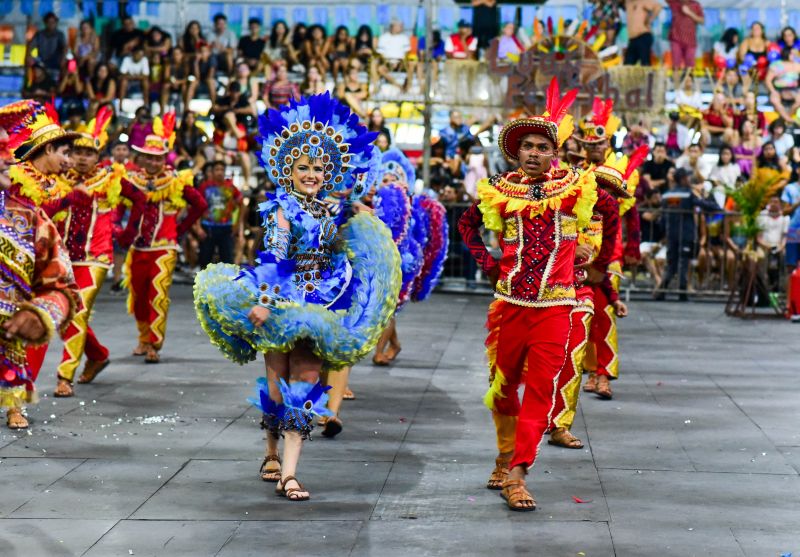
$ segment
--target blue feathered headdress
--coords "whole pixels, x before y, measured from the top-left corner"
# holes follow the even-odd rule
[[[353,186],[356,174],[366,171],[374,148],[371,144],[377,135],[359,123],[357,115],[327,93],[302,98],[278,109],[270,109],[259,117],[259,125],[261,148],[259,159],[272,183],[285,188],[291,188],[291,174],[293,162],[305,154],[314,159],[321,159],[325,168],[325,187],[317,196],[323,197],[332,191],[345,191]]]
[[[413,189],[416,179],[415,169],[406,155],[400,150],[396,148],[390,148],[382,154],[382,175],[393,174],[398,180],[391,180],[405,183],[411,189]]]
[[[353,189],[349,197],[351,201],[357,201],[364,197],[374,187],[378,187],[383,175],[382,154],[379,149],[373,148],[372,155],[367,162],[367,170],[357,175]]]

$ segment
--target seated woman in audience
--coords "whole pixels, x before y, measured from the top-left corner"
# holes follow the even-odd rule
[[[306,76],[301,88],[302,95],[309,96],[324,93],[327,89],[325,81],[316,66],[311,66],[306,72]]]
[[[316,66],[322,75],[326,74],[330,68],[330,63],[328,59],[329,45],[324,28],[320,25],[313,25],[308,29],[308,33],[303,45],[303,55],[306,67]]]
[[[781,53],[781,57],[770,64],[764,83],[769,93],[770,103],[784,121],[792,121],[800,105],[800,63],[793,61],[791,48],[785,48]]]
[[[372,60],[375,54],[376,43],[371,29],[369,25],[364,24],[359,27],[353,42],[353,54],[361,63],[363,68],[369,68]]]
[[[783,28],[777,41],[776,44],[781,51],[786,48],[789,48],[792,52],[792,57],[800,56],[800,41],[795,30],[791,25]]]
[[[190,101],[195,98],[200,93],[207,94],[213,105],[217,99],[217,82],[216,78],[217,66],[217,59],[212,54],[211,48],[208,43],[200,42],[198,52],[190,62],[192,69],[188,85],[187,96]]]
[[[766,37],[764,26],[759,22],[754,22],[750,28],[750,34],[740,43],[739,50],[738,62],[742,62],[750,55],[756,62],[756,66],[758,79],[763,81],[766,74],[767,66],[767,52],[769,43]]]
[[[308,27],[303,23],[296,23],[292,30],[291,35],[287,44],[287,51],[289,67],[293,69],[297,66],[303,66],[304,68],[308,66],[304,53],[303,46],[308,35]]]
[[[722,93],[715,93],[708,108],[703,111],[703,118],[701,126],[702,139],[705,145],[718,145],[722,143],[731,144],[734,139],[734,131],[733,126],[734,120],[732,108]]]
[[[290,81],[288,77],[288,71],[285,63],[277,63],[274,69],[274,79],[266,83],[263,92],[262,99],[268,108],[276,108],[289,104],[290,99],[300,100],[299,89],[296,84]]]
[[[328,45],[327,49],[331,70],[334,80],[338,82],[339,76],[345,77],[350,59],[353,54],[353,41],[346,26],[339,26],[336,30],[333,36],[328,39]]]
[[[756,95],[752,90],[748,90],[745,94],[743,107],[735,114],[735,119],[734,126],[738,131],[741,127],[741,123],[745,120],[750,121],[754,126],[755,133],[763,134],[766,128],[766,119],[763,113],[758,109]]]
[[[761,141],[759,135],[755,132],[755,127],[752,121],[746,119],[741,122],[738,135],[733,147],[733,151],[736,161],[740,168],[742,174],[745,178],[749,178],[752,172],[755,163],[755,159],[761,147]]]
[[[391,131],[386,125],[385,117],[380,109],[376,107],[370,112],[369,119],[367,123],[368,131],[381,133],[385,134],[388,140],[388,144],[391,145]]]
[[[713,44],[713,50],[715,58],[721,58],[727,66],[731,61],[736,62],[738,57],[738,51],[740,39],[739,31],[735,28],[730,27],[725,30],[719,40]]]
[[[194,61],[195,58],[199,51],[199,43],[206,42],[205,38],[202,32],[202,28],[199,22],[194,19],[187,24],[180,44],[190,62]]]
[[[117,84],[115,79],[111,74],[109,66],[105,63],[101,62],[95,66],[95,69],[91,79],[87,81],[86,86],[87,95],[90,102],[89,112],[86,117],[92,118],[100,106],[112,102],[117,97]]]
[[[57,89],[57,95],[61,98],[61,102],[60,112],[62,119],[66,119],[66,114],[76,112],[82,115],[86,109],[84,102],[87,98],[84,81],[80,78],[77,60],[72,60],[67,63],[66,71],[62,73]]]
[[[791,174],[791,170],[788,164],[788,159],[785,157],[780,157],[777,152],[774,143],[767,141],[763,145],[755,163],[756,168],[768,168],[779,172],[785,175],[785,181],[783,185],[787,183]]]
[[[167,57],[172,47],[172,39],[163,29],[157,26],[152,26],[148,32],[144,44],[145,53],[152,63],[156,63],[159,59]]]
[[[206,157],[205,148],[208,144],[209,139],[205,132],[196,124],[196,116],[194,112],[189,111],[185,111],[179,128],[177,132],[174,148],[178,155],[174,163],[176,167],[183,161],[191,162],[191,165],[195,170],[203,168],[206,162]]]
[[[170,99],[172,95],[178,95],[179,99],[183,102],[184,107],[188,107],[190,99],[188,95],[189,78],[191,74],[190,66],[181,46],[177,46],[172,49],[170,57],[164,65],[164,81],[161,90],[161,106],[166,107],[169,103]]]
[[[288,26],[284,20],[279,20],[274,22],[264,51],[268,59],[269,66],[273,65],[280,60],[288,60],[290,39]]]
[[[100,59],[101,54],[99,37],[95,31],[91,21],[87,20],[83,20],[80,24],[75,49],[75,58],[77,62],[80,75],[85,79],[93,74],[95,66]]]
[[[368,85],[359,79],[359,72],[358,68],[354,66],[350,66],[346,73],[344,80],[337,85],[337,95],[342,102],[350,107],[354,113],[358,115],[361,119],[366,119],[366,112],[363,103],[368,97]]]

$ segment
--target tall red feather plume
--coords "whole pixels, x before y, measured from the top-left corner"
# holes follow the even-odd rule
[[[624,179],[628,179],[631,175],[646,159],[649,153],[649,146],[645,145],[642,145],[635,149],[629,157],[627,167],[624,174]]]
[[[593,25],[589,30],[584,39],[587,43],[597,32],[598,30],[599,29],[597,25]]]
[[[548,34],[552,36],[553,34],[553,22],[552,17],[548,16],[547,20],[547,24]]]
[[[32,131],[30,128],[24,128],[9,135],[8,142],[8,146],[9,150],[13,150],[21,146],[24,142],[28,140],[31,135]]]
[[[45,104],[45,112],[49,119],[54,123],[60,126],[60,119],[57,111],[52,101]]]
[[[557,79],[553,77],[547,91],[546,100],[546,110],[549,115],[549,119],[557,124],[562,120],[577,97],[578,89],[573,89],[569,91],[561,98],[560,91]]]
[[[593,106],[592,123],[596,125],[604,126],[606,125],[613,110],[613,99],[606,99],[605,101],[595,98],[593,102]]]
[[[112,109],[108,106],[104,106],[99,109],[95,117],[95,126],[93,132],[93,137],[98,138],[102,134],[104,127],[111,118],[113,113]]]
[[[173,110],[172,112],[165,113],[162,119],[163,127],[163,139],[169,139],[174,131],[176,122],[176,114]]]

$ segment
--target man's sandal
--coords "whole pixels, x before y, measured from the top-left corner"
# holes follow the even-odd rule
[[[526,487],[526,483],[524,479],[506,480],[503,484],[501,495],[506,501],[509,509],[518,512],[528,512],[536,510],[536,503],[533,497]]]
[[[486,485],[487,489],[494,490],[501,490],[504,482],[508,479],[510,459],[498,457],[496,460],[496,465],[489,478]]]
[[[259,472],[261,480],[267,482],[279,482],[281,477],[281,471],[280,467],[281,461],[277,455],[267,455],[262,462]],[[279,466],[277,470],[268,470],[267,466],[269,462],[277,462]]]
[[[303,485],[299,482],[295,476],[289,476],[286,478],[279,481],[280,485],[276,489],[276,494],[284,497],[291,501],[305,501],[310,499],[310,495],[301,496],[293,494],[307,492]],[[296,482],[299,487],[295,487],[285,488],[286,484],[292,481]]]
[[[25,416],[23,415],[21,410],[17,408],[12,408],[7,411],[7,425],[9,429],[14,430],[28,429],[29,423]]]
[[[345,389],[343,396],[343,400],[354,400],[357,398],[356,397],[352,390],[349,387]]]
[[[589,376],[587,381],[583,387],[583,392],[595,392],[597,387],[597,375],[590,371]]]
[[[325,437],[331,439],[335,438],[338,434],[342,432],[343,428],[342,421],[338,417],[334,416],[328,416],[325,420],[321,434]]]
[[[158,351],[151,345],[150,345],[147,350],[145,357],[145,363],[150,364],[158,364],[160,361],[160,356]]]
[[[610,385],[610,379],[606,376],[598,376],[597,386],[595,392],[596,395],[602,399],[606,400],[610,400],[614,397]]]
[[[553,430],[550,434],[550,439],[548,440],[548,444],[570,449],[580,449],[584,446],[580,439],[574,436],[567,428],[560,427]]]
[[[390,362],[384,354],[377,354],[373,357],[372,362],[374,366],[385,367],[390,365]]]
[[[144,356],[146,355],[148,350],[149,344],[145,343],[139,342],[137,346],[134,349],[132,353],[133,356]]]
[[[74,390],[72,384],[69,380],[58,377],[57,381],[57,385],[54,391],[53,396],[59,398],[66,398],[74,396]]]
[[[80,384],[86,384],[91,383],[110,363],[111,360],[107,359],[101,362],[87,360],[83,371],[77,382]]]

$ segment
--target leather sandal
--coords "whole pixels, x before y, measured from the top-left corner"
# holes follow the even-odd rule
[[[501,495],[506,501],[510,510],[518,512],[528,512],[536,510],[536,503],[531,493],[527,489],[526,482],[523,478],[518,480],[506,480],[503,484]]]
[[[385,367],[390,365],[390,362],[384,354],[376,354],[372,360],[373,365],[381,367]]]
[[[85,364],[83,372],[77,381],[80,384],[87,384],[92,382],[109,364],[111,360],[107,359],[104,361],[100,362],[89,360]]]
[[[281,470],[279,465],[278,470],[268,470],[266,465],[270,462],[276,462],[280,465],[282,463],[278,455],[267,455],[262,462],[259,472],[261,480],[267,482],[280,482]]]
[[[511,458],[497,457],[495,461],[496,463],[495,467],[491,474],[489,479],[486,485],[487,489],[494,490],[501,490],[504,482],[508,479],[510,459]]]
[[[403,349],[399,346],[395,347],[396,346],[390,346],[390,348],[385,357],[389,362],[393,362],[395,360],[402,350]]]
[[[59,398],[66,398],[74,396],[74,392],[72,384],[69,380],[59,377],[58,377],[57,381],[57,385],[54,391],[53,396]]]
[[[293,496],[296,493],[305,492],[306,490],[303,485],[299,482],[295,476],[289,476],[284,479],[281,479],[279,487],[276,487],[276,494],[284,497],[291,501],[305,501],[310,499],[310,495],[300,496],[301,495]],[[299,487],[295,487],[285,488],[286,484],[292,481],[295,481]]]
[[[342,421],[338,417],[334,416],[330,416],[325,419],[322,430],[321,435],[327,438],[331,439],[335,438],[338,434],[342,432],[343,428]]]
[[[610,386],[610,382],[609,377],[604,375],[600,375],[597,379],[597,387],[594,393],[599,397],[605,400],[610,400],[614,397]]]
[[[21,409],[17,408],[10,408],[7,412],[7,425],[9,429],[14,430],[28,429],[29,423],[25,416],[22,413]]]
[[[352,390],[348,387],[347,387],[344,392],[343,396],[343,400],[354,400],[357,398],[356,397]]]
[[[137,346],[134,349],[132,353],[133,356],[145,356],[150,345],[146,343],[139,342]]]
[[[158,364],[160,361],[160,356],[157,350],[151,345],[149,345],[145,357],[145,363],[150,364]]]
[[[595,392],[597,387],[597,376],[594,372],[590,372],[588,379],[583,387],[583,392]]]
[[[550,439],[548,440],[548,444],[570,449],[580,449],[584,446],[580,439],[574,436],[567,428],[560,427],[553,430],[550,434]]]

